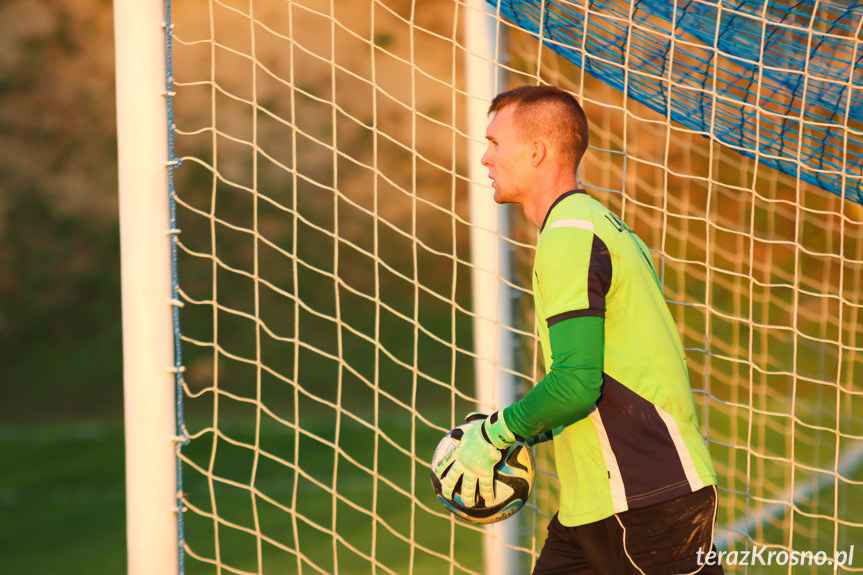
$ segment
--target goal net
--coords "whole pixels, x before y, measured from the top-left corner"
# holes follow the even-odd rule
[[[784,8],[775,2],[552,1],[476,3],[448,0],[169,0],[169,92],[179,353],[181,543],[186,573],[487,573],[483,549],[505,549],[513,572],[528,572],[544,541],[544,524],[555,510],[557,485],[550,446],[538,446],[539,479],[529,506],[510,521],[518,527],[506,535],[456,521],[434,498],[427,468],[438,440],[477,405],[483,383],[475,377],[476,364],[491,365],[513,382],[516,398],[542,376],[529,288],[535,233],[518,212],[502,212],[492,225],[478,224],[468,189],[486,183],[469,165],[467,150],[484,135],[468,131],[469,94],[466,18],[481,9],[493,24],[491,56],[474,54],[492,69],[496,89],[547,82],[569,90],[582,102],[591,123],[591,145],[579,174],[584,189],[620,214],[653,251],[666,297],[683,338],[702,429],[720,477],[716,543],[723,550],[842,551],[863,540],[863,412],[860,322],[863,277],[861,9],[812,0]],[[481,318],[471,289],[478,272],[499,269],[500,318]],[[497,357],[481,354],[480,322],[492,323]],[[477,231],[496,236],[498,249],[480,255],[470,241]],[[790,567],[727,567],[727,573],[789,572]],[[486,212],[498,215],[488,191]],[[838,570],[863,571],[861,562]]]

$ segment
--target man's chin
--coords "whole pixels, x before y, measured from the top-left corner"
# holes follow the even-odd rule
[[[506,195],[502,193],[495,187],[495,192],[493,196],[494,201],[498,204],[506,204],[513,203],[512,199]]]

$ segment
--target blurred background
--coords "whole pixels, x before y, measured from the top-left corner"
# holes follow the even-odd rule
[[[121,573],[125,571],[125,524],[122,416],[122,364],[112,3],[106,0],[5,0],[0,3],[0,365],[0,383],[0,548],[4,573]]]

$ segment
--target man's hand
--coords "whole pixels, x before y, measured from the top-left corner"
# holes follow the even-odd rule
[[[436,468],[435,473],[441,481],[441,495],[450,500],[458,480],[462,478],[461,495],[461,503],[468,508],[477,506],[476,493],[478,483],[480,495],[488,506],[495,501],[494,485],[494,467],[502,458],[501,450],[509,447],[517,438],[506,426],[501,412],[497,412],[483,421],[468,428],[457,447],[441,460]],[[475,419],[475,414],[471,414],[465,420]]]

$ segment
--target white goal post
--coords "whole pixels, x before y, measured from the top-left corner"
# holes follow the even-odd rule
[[[476,355],[477,409],[485,414],[501,409],[518,399],[514,368],[514,353],[516,341],[512,334],[514,291],[509,286],[516,282],[512,270],[511,229],[509,207],[492,205],[487,184],[487,169],[479,163],[486,149],[484,135],[488,121],[487,112],[490,102],[505,84],[503,77],[505,73],[498,64],[502,36],[507,33],[484,0],[471,0],[466,6],[464,19],[467,133],[469,137],[467,153],[471,251],[472,267],[472,299],[474,306],[474,348]],[[516,519],[487,526],[483,549],[485,572],[506,575],[515,575],[523,569],[518,560],[519,530],[524,527]]]
[[[179,571],[178,553],[176,428],[173,330],[169,199],[168,194],[168,130],[166,100],[165,17],[163,2],[150,0],[121,0],[114,3],[121,252],[126,471],[126,498],[128,569],[130,575],[160,574],[169,575]]]

